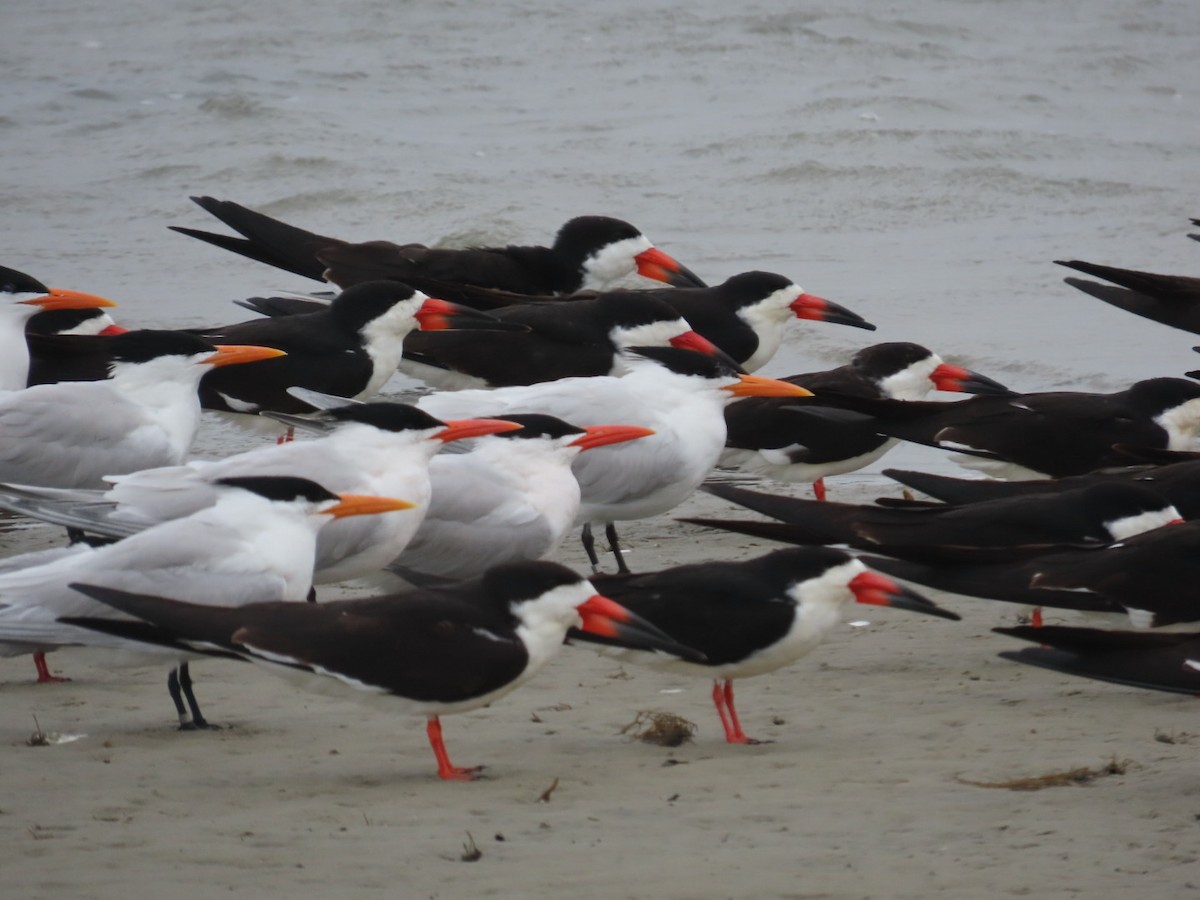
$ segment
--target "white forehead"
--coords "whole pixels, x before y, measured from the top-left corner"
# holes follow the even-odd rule
[[[630,237],[622,239],[602,247],[585,260],[583,265],[584,275],[582,290],[614,290],[638,274],[636,257],[653,246],[649,239],[642,234]],[[633,281],[640,280],[634,277]]]
[[[1194,398],[1160,414],[1155,421],[1169,433],[1168,449],[1179,451],[1191,451],[1200,450],[1200,398]]]
[[[914,362],[900,371],[881,380],[878,385],[886,396],[893,399],[908,400],[921,400],[935,387],[931,377],[936,368],[944,362],[937,354],[931,354],[927,357]]]
[[[671,339],[690,331],[691,327],[686,320],[681,317],[676,319],[656,321],[634,326],[616,326],[610,330],[609,337],[618,348],[668,346]]]

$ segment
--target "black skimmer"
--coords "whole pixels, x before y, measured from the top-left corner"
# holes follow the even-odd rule
[[[783,340],[788,322],[795,319],[827,322],[874,330],[875,326],[846,308],[818,296],[807,293],[785,276],[759,271],[750,271],[733,276],[717,286],[636,291],[636,295],[646,300],[651,298],[668,303],[700,334],[751,372],[760,368],[773,357]],[[520,306],[550,302],[574,303],[586,300],[599,303],[622,302],[629,291],[589,292],[567,297],[527,295],[465,285],[438,284],[438,289],[449,299],[489,312]],[[269,315],[287,315],[308,307],[313,302],[284,297],[264,298],[252,308]]]
[[[999,653],[1005,659],[1068,674],[1146,689],[1194,695],[1200,694],[1200,633],[1163,633],[1103,630],[1066,626],[1048,626],[1037,628],[1023,627],[995,628],[996,633],[1040,643],[1040,647]]]
[[[37,313],[26,322],[26,335],[98,335],[109,336],[122,333],[129,330],[116,323],[103,307],[89,307],[91,308],[47,310]]]
[[[191,514],[212,504],[219,495],[216,483],[231,477],[285,474],[309,478],[339,493],[406,497],[414,507],[376,516],[340,519],[325,526],[318,536],[313,583],[324,584],[369,576],[381,571],[414,537],[429,507],[431,493],[430,460],[439,449],[454,441],[518,429],[522,426],[501,420],[472,419],[443,422],[410,405],[377,402],[340,407],[306,417],[279,415],[285,423],[324,432],[318,439],[257,448],[217,460],[194,460],[182,465],[138,471],[105,479],[113,484],[108,491],[49,490],[0,485],[0,506],[11,511],[61,525],[81,533],[119,538],[157,524]]]
[[[877,557],[863,557],[868,564],[897,578],[961,595],[1028,605],[1114,615],[1136,629],[1155,628],[1200,622],[1200,605],[1191,588],[1200,576],[1200,523],[1185,522],[1144,532],[1099,549],[1062,550],[1018,562],[992,563],[933,564]]]
[[[108,610],[67,587],[76,580],[138,591],[150,591],[199,603],[232,605],[271,600],[306,601],[312,586],[312,567],[317,529],[330,518],[379,513],[408,508],[409,502],[385,498],[335,495],[309,480],[289,477],[245,477],[215,482],[211,488],[220,495],[210,507],[100,548],[77,543],[48,561],[38,552],[7,560],[0,579],[5,604],[0,610],[0,655],[37,654],[40,681],[45,673],[44,653],[58,647],[82,644],[127,649],[126,644],[57,621],[61,616],[111,615]],[[192,710],[194,728],[205,726],[185,676],[183,686],[173,677],[169,684],[183,726],[190,725],[177,690],[183,687]]]
[[[437,760],[439,777],[446,780],[475,780],[482,767],[463,768],[452,765],[443,742],[440,716],[488,706],[528,680],[559,650],[570,627],[610,638],[624,645],[671,651],[684,649],[622,607],[599,594],[587,580],[555,562],[525,562],[496,567],[482,577],[442,591],[423,591],[317,604],[265,603],[223,609],[81,584],[76,588],[93,598],[149,624],[113,620],[71,620],[113,633],[247,659],[320,692],[384,699],[392,708],[426,717],[428,738]]]
[[[1015,559],[1067,548],[1100,547],[1180,520],[1179,511],[1158,493],[1131,481],[1088,485],[1077,490],[1028,497],[1006,498],[966,505],[904,508],[824,502],[751,491],[724,484],[704,485],[702,490],[780,521],[770,522],[691,518],[682,521],[798,544],[839,544],[917,560],[926,549],[932,560],[966,560]]]
[[[584,216],[571,219],[559,229],[553,245],[454,249],[376,241],[353,243],[312,233],[233,203],[208,197],[192,197],[193,201],[243,236],[235,237],[171,225],[172,229],[258,261],[316,280],[326,280],[344,288],[366,281],[381,279],[402,281],[420,288],[425,281],[460,282],[528,294],[564,294],[587,290],[608,290],[636,275],[677,286],[704,286],[703,282],[673,258],[657,248],[633,224],[603,216]]]
[[[528,385],[570,377],[615,375],[623,371],[622,350],[632,346],[673,346],[715,355],[717,347],[696,333],[671,304],[636,291],[623,291],[587,299],[507,307],[494,312],[495,317],[515,330],[502,334],[446,331],[412,334],[405,341],[400,371],[441,390]]]
[[[788,665],[810,652],[841,622],[844,607],[853,602],[903,608],[955,620],[961,618],[886,577],[870,571],[860,561],[840,550],[822,547],[785,548],[748,561],[690,564],[648,574],[594,576],[597,587],[680,643],[704,654],[704,660],[682,660],[663,653],[646,653],[637,648],[606,651],[608,655],[662,670],[713,679],[712,697],[729,743],[758,744],[744,733],[734,703],[732,680],[769,673]],[[604,636],[573,635],[587,642],[605,644]]]
[[[1107,284],[1071,277],[1064,279],[1066,283],[1109,304],[1137,315],[1185,331],[1200,334],[1200,278],[1195,277],[1158,274],[1091,263],[1079,260],[1055,260],[1056,264],[1068,267],[1111,283]]]
[[[281,358],[260,364],[239,377],[216,371],[203,378],[200,387],[201,403],[206,410],[253,415],[265,409],[280,412],[307,412],[307,407],[286,393],[288,386],[299,386],[351,398],[373,396],[394,373],[401,357],[404,338],[415,329],[430,330],[479,327],[501,330],[517,327],[500,323],[488,315],[426,295],[398,281],[373,281],[350,287],[338,295],[328,307],[312,313],[281,318],[261,318],[225,326],[190,330],[206,339],[222,342],[255,343],[287,351]]]
[[[1181,378],[1154,378],[1138,381],[1125,390],[1109,393],[1057,392],[972,397],[956,403],[841,397],[838,403],[872,417],[874,427],[882,434],[958,452],[956,462],[994,476],[1014,479],[1060,477],[1127,465],[1131,458],[1120,447],[1177,450],[1200,450],[1200,384]],[[816,407],[808,414],[823,414]]]
[[[574,525],[580,506],[580,487],[570,467],[579,453],[653,435],[653,431],[645,427],[614,425],[576,427],[554,417],[540,414],[506,414],[505,420],[521,426],[519,430],[508,431],[475,441],[469,452],[440,454],[431,461],[432,499],[415,537],[387,569],[411,585],[426,587],[479,576],[494,565],[521,560],[543,558],[554,552]]]
[[[108,380],[39,385],[0,396],[0,481],[63,487],[101,487],[105,475],[122,474],[154,466],[179,464],[189,449],[201,415],[196,389],[204,373],[220,367],[272,359],[285,354],[279,349],[255,346],[216,345],[188,333],[164,331],[133,331],[103,339],[109,344],[111,365]]]
[[[876,433],[872,420],[854,413],[844,418],[815,417],[803,414],[808,407],[837,407],[838,401],[826,395],[849,395],[858,397],[921,400],[932,390],[994,395],[1012,393],[994,380],[962,367],[945,363],[939,356],[921,345],[905,342],[876,344],[856,352],[848,364],[829,370],[790,376],[784,380],[804,386],[818,396],[810,400],[747,399],[726,408],[727,450],[722,457],[722,465],[740,468],[750,473],[777,480],[812,482],[818,500],[826,496],[824,477],[852,472],[874,462],[899,441]]]
[[[74,310],[57,310],[38,313],[26,325],[26,339],[29,351],[29,362],[26,386],[67,381],[101,380],[107,376],[107,365],[110,361],[104,351],[103,338],[124,333],[129,330],[116,324],[102,308]],[[74,338],[101,338],[96,342],[87,340],[78,344]]]
[[[70,322],[61,317],[79,315],[87,317],[117,305],[110,300],[91,294],[68,290],[50,288],[25,273],[6,267],[0,267],[0,390],[19,390],[29,385],[30,369],[30,355],[26,336],[32,322],[38,322],[33,331],[49,329],[57,332],[70,327]]]
[[[977,478],[955,478],[908,470],[885,469],[884,474],[906,486],[947,503],[959,505],[1010,497],[1031,496],[1068,490],[1089,485],[1113,482],[1131,482],[1155,491],[1175,506],[1182,518],[1189,520],[1200,518],[1200,460],[1190,460],[1153,467],[1137,467],[1109,472],[1100,472],[1062,478],[1012,482]]]
[[[579,455],[572,467],[581,488],[581,505],[577,523],[584,526],[583,541],[593,565],[598,566],[591,533],[593,524],[603,523],[621,571],[628,571],[617,541],[615,521],[644,518],[668,511],[690,496],[715,465],[725,442],[724,406],[742,396],[809,396],[808,390],[785,382],[742,374],[728,359],[670,347],[646,347],[626,351],[629,373],[621,377],[570,378],[531,386],[437,393],[418,399],[417,405],[439,417],[465,413],[502,417],[519,411],[551,414],[580,427],[617,422],[653,429],[653,436]]]

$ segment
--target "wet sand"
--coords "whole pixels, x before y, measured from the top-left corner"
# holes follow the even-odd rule
[[[421,721],[357,702],[311,696],[247,665],[212,660],[194,665],[200,701],[221,732],[176,732],[161,667],[111,668],[100,651],[66,650],[51,656],[52,668],[72,677],[70,684],[36,686],[28,657],[0,661],[4,758],[0,804],[0,868],[12,897],[123,897],[154,886],[186,899],[241,889],[257,897],[332,896],[476,897],[495,896],[602,898],[788,897],[1179,896],[1199,886],[1196,700],[1084,681],[1017,666],[995,656],[1015,643],[988,630],[1015,617],[1015,607],[952,597],[938,599],[964,616],[960,624],[876,607],[857,607],[828,642],[786,671],[737,683],[739,707],[748,733],[771,742],[749,747],[725,745],[706,683],[615,664],[582,647],[568,647],[532,683],[490,708],[445,719],[446,741],[457,765],[487,764],[486,779],[468,784],[439,782]],[[627,526],[634,567],[646,568],[709,558],[745,558],[766,551],[766,544],[661,520]],[[698,725],[694,739],[674,749],[640,742],[621,732],[642,711],[669,711]],[[1114,759],[1125,772],[1083,784],[1024,791],[981,786],[1086,767],[1101,770]],[[877,476],[834,480],[833,497],[863,501],[893,488]],[[52,746],[27,746],[35,714],[44,732],[82,737]],[[700,495],[681,514],[714,513],[726,507]],[[578,566],[583,556],[572,546],[561,558]],[[464,846],[472,842],[482,856],[464,861]]]

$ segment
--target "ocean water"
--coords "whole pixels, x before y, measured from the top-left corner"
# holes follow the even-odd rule
[[[1100,0],[1081,5],[1035,0],[792,3],[785,0],[585,3],[355,0],[333,4],[8,0],[0,38],[6,82],[0,101],[6,263],[52,284],[100,292],[119,301],[122,322],[150,326],[217,324],[246,317],[231,298],[310,284],[165,230],[168,224],[221,227],[186,199],[194,193],[233,199],[313,230],[345,238],[467,242],[544,242],[572,215],[598,212],[627,218],[710,282],[750,268],[777,271],[871,319],[877,332],[799,322],[767,373],[780,375],[838,364],[856,349],[879,340],[915,340],[1021,390],[1114,390],[1135,379],[1196,369],[1195,337],[1112,309],[1064,285],[1054,258],[1074,258],[1180,274],[1200,274],[1200,245],[1184,237],[1200,208],[1200,5],[1191,0]]]

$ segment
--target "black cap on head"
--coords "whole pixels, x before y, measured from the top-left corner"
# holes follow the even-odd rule
[[[319,503],[338,499],[338,495],[334,494],[315,482],[308,479],[292,476],[240,476],[217,479],[216,484],[239,488],[259,495],[270,500],[287,502],[302,500],[314,503]]]
[[[684,319],[683,315],[673,306],[665,300],[657,298],[647,291],[616,291],[605,293],[591,300],[579,301],[567,301],[573,303],[588,303],[593,305],[597,313],[606,321],[614,326],[625,327],[633,327],[660,322],[670,322]]]
[[[581,265],[584,261],[598,250],[611,244],[641,235],[641,231],[631,224],[619,219],[603,216],[582,216],[571,219],[560,228],[556,236],[553,247],[557,252]]]
[[[164,356],[193,356],[198,354],[215,352],[215,346],[207,340],[186,332],[176,331],[143,329],[130,331],[106,338],[113,362],[143,363]]]
[[[482,576],[482,588],[491,599],[509,605],[535,599],[556,588],[580,583],[586,579],[562,564],[545,561],[523,561],[495,566]]]
[[[672,347],[631,347],[624,352],[657,362],[663,367],[682,375],[696,376],[708,379],[732,378],[746,372],[732,357],[722,353],[711,355],[691,350]]]
[[[361,422],[385,431],[397,432],[408,431],[419,431],[443,427],[445,423],[415,406],[393,402],[371,402],[332,408],[322,411],[319,417],[341,422]]]
[[[907,342],[884,342],[861,349],[854,354],[850,362],[853,367],[875,377],[885,377],[901,372],[913,364],[930,358],[933,354],[929,349],[915,343]]]
[[[520,429],[499,433],[493,436],[509,439],[532,438],[556,438],[584,434],[585,429],[574,426],[556,417],[544,414],[504,414],[498,418],[521,425]]]
[[[1169,377],[1161,377],[1138,381],[1129,388],[1129,397],[1149,415],[1153,416],[1179,406],[1188,401],[1200,397],[1200,385],[1186,379]]]
[[[740,305],[751,305],[760,301],[778,291],[793,285],[793,280],[779,274],[761,271],[749,271],[732,276],[717,287],[719,291],[726,294],[733,294]]]
[[[785,548],[768,553],[746,564],[760,569],[764,576],[782,585],[791,585],[819,577],[829,569],[848,563],[853,557],[845,551],[831,547],[815,545]]]
[[[27,274],[11,268],[0,266],[0,293],[48,293],[49,289],[38,280]]]
[[[413,297],[415,290],[408,285],[397,281],[369,281],[351,286],[340,293],[330,304],[329,313],[340,323],[351,330],[357,330],[388,312],[397,304]]]

